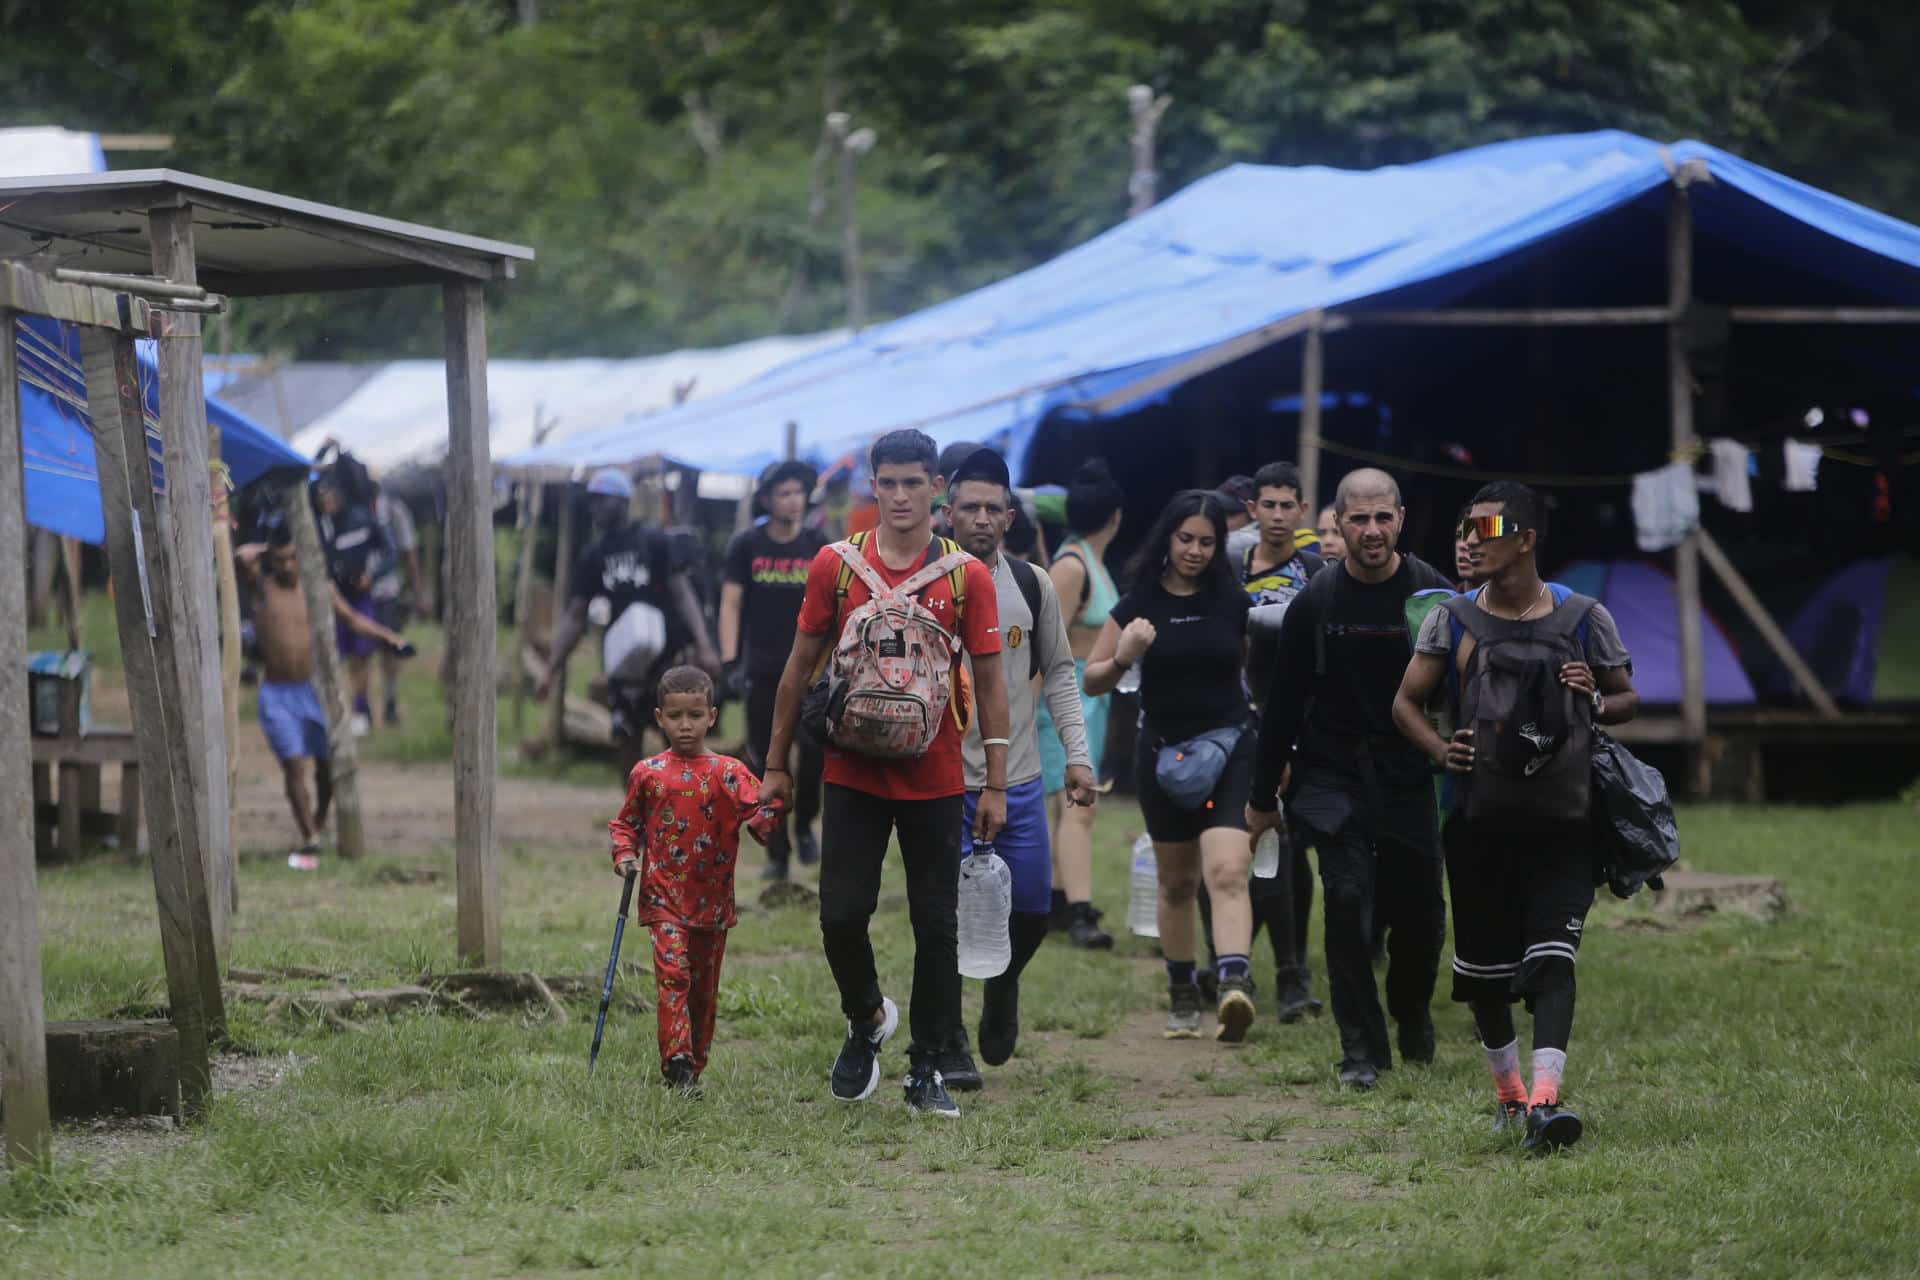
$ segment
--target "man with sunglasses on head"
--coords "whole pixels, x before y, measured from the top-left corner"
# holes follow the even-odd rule
[[[1393,701],[1412,650],[1409,622],[1416,597],[1449,592],[1448,581],[1430,565],[1396,550],[1405,515],[1397,483],[1383,471],[1363,468],[1342,478],[1335,503],[1347,557],[1310,579],[1284,615],[1266,699],[1247,818],[1250,840],[1282,824],[1279,793],[1284,780],[1296,838],[1317,848],[1322,878],[1329,996],[1342,1047],[1339,1081],[1350,1087],[1369,1090],[1393,1060],[1371,963],[1371,941],[1379,927],[1389,931],[1386,1006],[1397,1024],[1401,1058],[1419,1064],[1433,1061],[1434,1033],[1429,1009],[1445,930],[1437,815],[1430,765],[1394,730]]]
[[[1444,843],[1454,922],[1453,1000],[1469,1005],[1497,1092],[1495,1131],[1524,1130],[1523,1147],[1537,1153],[1568,1146],[1582,1135],[1580,1118],[1560,1105],[1560,1089],[1575,1004],[1575,962],[1593,892],[1589,788],[1593,725],[1625,723],[1638,711],[1630,660],[1613,618],[1599,602],[1540,578],[1536,556],[1548,522],[1540,496],[1524,485],[1498,481],[1479,490],[1458,531],[1478,587],[1427,616],[1394,704],[1394,718],[1404,736],[1449,774],[1451,794]],[[1511,1004],[1523,998],[1533,1017],[1532,1085],[1523,1083]],[[1444,682],[1455,711],[1451,741],[1436,733],[1423,708]]]

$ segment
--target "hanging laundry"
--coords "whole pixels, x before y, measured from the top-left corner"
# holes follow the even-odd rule
[[[1751,512],[1753,508],[1750,474],[1752,463],[1751,451],[1740,442],[1728,439],[1715,439],[1708,442],[1713,468],[1714,489],[1721,503],[1729,509],[1738,512]]]
[[[1692,468],[1688,463],[1674,462],[1656,470],[1635,475],[1631,501],[1639,549],[1649,552],[1666,550],[1682,542],[1699,524],[1699,501]]]
[[[1820,446],[1789,438],[1783,443],[1784,473],[1784,489],[1788,492],[1814,492],[1817,488],[1818,471],[1822,456],[1822,450]]]

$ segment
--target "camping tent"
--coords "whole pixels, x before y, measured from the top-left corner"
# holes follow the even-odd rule
[[[1628,644],[1634,665],[1633,680],[1644,704],[1677,704],[1681,701],[1682,679],[1678,608],[1673,580],[1664,569],[1641,560],[1577,561],[1550,575],[1552,579],[1600,601],[1611,612]],[[1756,702],[1755,690],[1729,637],[1715,618],[1704,607],[1700,610],[1706,698],[1709,704],[1742,705]]]
[[[1519,140],[1367,172],[1237,165],[1203,178],[1162,203],[1040,266],[789,363],[723,396],[504,459],[511,466],[580,467],[661,450],[701,467],[749,470],[779,451],[783,423],[796,422],[802,451],[826,459],[894,427],[920,426],[942,443],[962,438],[994,440],[1023,471],[1036,427],[1049,412],[1081,406],[1103,415],[1124,411],[1157,392],[1303,333],[1315,310],[1372,301],[1407,308],[1447,304],[1506,277],[1534,249],[1580,240],[1566,278],[1585,292],[1585,301],[1663,303],[1664,195],[1678,169],[1701,171],[1691,190],[1697,279],[1716,302],[1920,304],[1920,230],[1698,142],[1661,143],[1613,131]]]
[[[492,360],[488,370],[491,450],[498,457],[532,447],[537,423],[550,427],[549,441],[562,441],[614,421],[671,408],[679,395],[691,400],[725,391],[767,370],[841,341],[843,332],[771,337],[719,349],[682,351],[635,359]],[[294,448],[311,457],[329,437],[382,472],[414,465],[437,466],[448,447],[445,369],[439,361],[409,361],[373,367],[347,396],[291,435]],[[644,450],[616,460],[627,463],[654,450]]]
[[[48,320],[20,316],[15,325],[21,371],[26,512],[29,524],[98,545],[105,536],[91,426],[82,375],[77,330]],[[221,457],[236,488],[281,468],[304,469],[308,463],[267,432],[209,397],[207,404],[208,422],[221,430]],[[141,341],[138,349],[150,456],[156,481],[162,483],[157,372],[151,342]]]
[[[1856,704],[1920,701],[1920,564],[1908,557],[1885,557],[1856,562],[1835,573],[1808,599],[1789,627],[1789,638],[1827,689],[1840,701]],[[1773,681],[1784,691],[1791,689],[1782,672]]]

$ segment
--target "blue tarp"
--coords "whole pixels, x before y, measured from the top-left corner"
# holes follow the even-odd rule
[[[663,453],[698,467],[743,471],[763,465],[780,447],[786,422],[797,424],[802,451],[824,459],[891,429],[917,426],[944,444],[952,440],[996,438],[1019,467],[1034,429],[1049,410],[1110,396],[1315,308],[1348,305],[1418,284],[1469,284],[1521,249],[1550,239],[1650,194],[1667,183],[1676,166],[1703,162],[1713,182],[1694,188],[1696,241],[1703,255],[1723,247],[1791,267],[1850,293],[1904,305],[1920,304],[1920,274],[1887,270],[1889,262],[1920,267],[1920,230],[1697,141],[1666,145],[1618,131],[1508,141],[1413,164],[1368,171],[1235,165],[1196,182],[1147,212],[1038,267],[795,361],[721,396],[583,434],[502,460],[509,467],[587,468]],[[1638,257],[1662,252],[1657,231],[1630,248]]]
[[[17,321],[21,368],[26,512],[30,524],[96,544],[104,535],[91,426],[86,410],[77,330],[57,322],[23,317]],[[236,486],[246,485],[275,468],[305,468],[310,464],[270,433],[210,398],[207,402],[208,421],[221,429],[221,455]],[[150,342],[139,344],[140,374],[146,409],[149,449],[155,482],[164,483],[158,427],[158,379]]]

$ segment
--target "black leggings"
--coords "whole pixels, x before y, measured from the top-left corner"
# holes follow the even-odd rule
[[[916,1065],[957,1040],[961,1024],[961,983],[957,965],[957,910],[963,801],[961,794],[925,800],[894,800],[830,783],[824,789],[822,857],[820,868],[820,917],[824,949],[837,986],[844,1015],[857,1024],[881,1007],[882,994],[869,935],[869,922],[877,906],[888,840],[897,833],[906,875],[909,914],[916,942],[910,1008],[910,1057]]]

